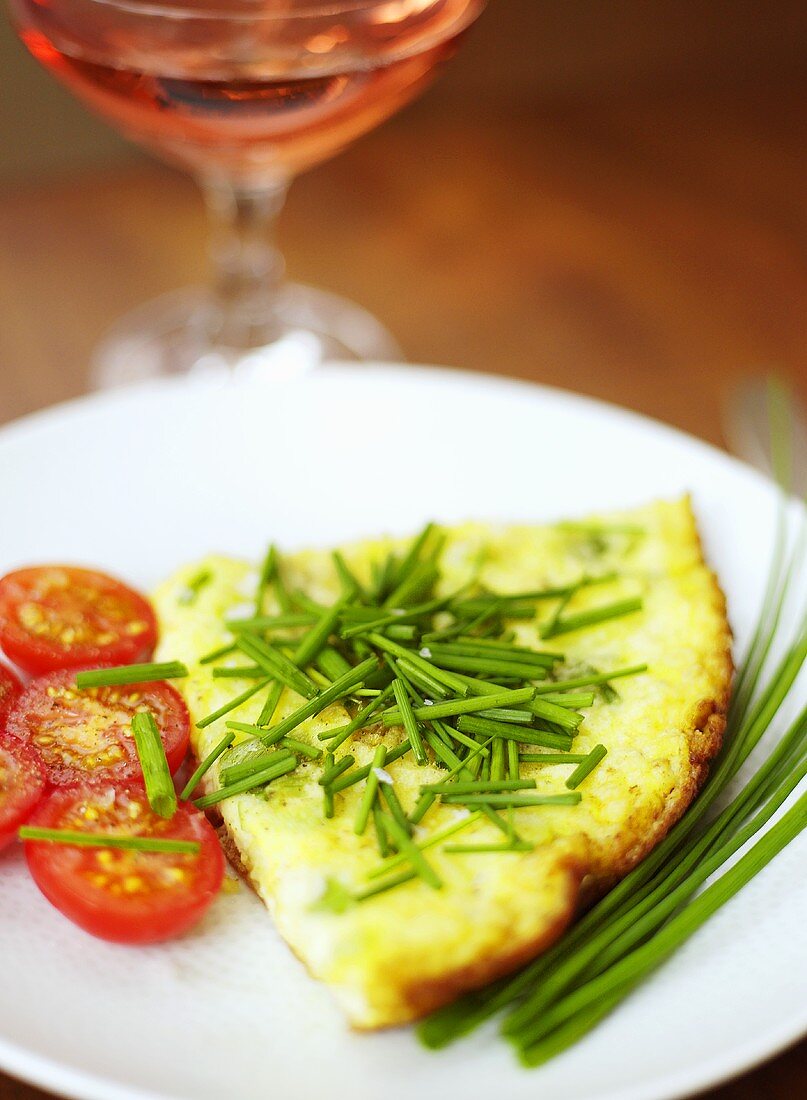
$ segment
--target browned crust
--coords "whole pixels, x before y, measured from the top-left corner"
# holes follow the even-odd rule
[[[577,911],[577,903],[585,871],[584,863],[570,857],[564,862],[563,869],[566,873],[566,894],[565,903],[556,919],[545,927],[539,935],[514,947],[504,946],[500,952],[476,960],[472,963],[434,978],[413,981],[403,986],[400,992],[406,1011],[396,1023],[383,1026],[397,1026],[420,1018],[454,1000],[463,994],[483,987],[519,969],[531,961],[558,940],[572,921]],[[356,1030],[377,1030],[374,1024],[365,1029],[359,1025]]]
[[[400,988],[401,1010],[396,1019],[382,1025],[353,1025],[360,1030],[377,1030],[379,1026],[397,1026],[413,1021],[450,1002],[464,993],[478,989],[519,969],[557,941],[575,917],[609,889],[643,859],[667,834],[683,815],[706,780],[710,764],[722,745],[734,668],[731,652],[732,635],[727,619],[725,598],[714,573],[710,572],[712,600],[723,625],[719,647],[711,655],[715,669],[714,696],[699,701],[692,711],[688,727],[683,731],[687,740],[691,768],[685,782],[673,791],[649,828],[642,831],[641,840],[622,852],[606,874],[592,875],[582,861],[568,857],[562,867],[567,872],[566,902],[557,918],[532,940],[512,946],[503,938],[501,949],[458,969],[430,978],[411,981]],[[233,867],[254,891],[249,872],[234,841],[219,817],[216,823],[223,849]],[[704,565],[702,546],[693,520],[701,561]]]

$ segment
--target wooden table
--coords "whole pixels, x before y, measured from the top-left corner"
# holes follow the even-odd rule
[[[452,364],[547,382],[624,404],[720,443],[720,405],[740,375],[774,367],[807,395],[807,220],[803,194],[807,84],[789,83],[585,102],[433,111],[428,100],[297,182],[282,220],[281,239],[292,276],[348,295],[372,310],[392,329],[412,360]],[[141,164],[118,172],[13,189],[0,195],[0,421],[82,392],[89,353],[103,330],[125,310],[162,291],[204,278],[203,211],[188,182],[160,167]],[[807,1068],[807,1043],[709,1096],[714,1100],[787,1100],[801,1091]],[[0,1100],[35,1100],[45,1094],[0,1076]]]

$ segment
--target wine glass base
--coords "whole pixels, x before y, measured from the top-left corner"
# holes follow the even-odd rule
[[[102,389],[169,375],[233,371],[272,370],[277,376],[297,374],[329,359],[360,361],[402,361],[405,357],[393,337],[368,311],[334,294],[299,284],[287,284],[279,291],[272,321],[272,339],[263,346],[245,348],[225,347],[210,337],[215,328],[216,304],[209,292],[200,287],[168,293],[132,311],[112,327],[94,353],[91,370],[93,387]]]

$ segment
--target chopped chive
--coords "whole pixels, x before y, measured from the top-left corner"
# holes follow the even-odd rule
[[[462,696],[468,695],[468,686],[464,681],[450,672],[440,669],[423,659],[420,655],[377,633],[370,633],[367,637],[369,642],[377,648],[396,657],[404,657],[428,675],[432,676],[444,685]]]
[[[366,594],[363,587],[347,564],[340,550],[333,550],[331,557],[341,584],[343,594],[346,599],[353,599],[366,600]]]
[[[374,765],[370,764],[342,776],[332,784],[334,793],[338,793],[363,780],[368,777]],[[386,765],[400,758],[411,750],[411,746],[407,739],[395,748],[388,751],[386,757]]]
[[[399,587],[405,580],[418,563],[421,553],[435,528],[434,522],[428,522],[418,534],[412,539],[402,560],[395,570],[393,576],[389,579],[388,583]],[[390,596],[386,602],[393,602]]]
[[[356,902],[362,902],[412,880],[418,877],[416,870],[408,870],[400,873],[387,880],[378,883],[356,894],[355,899]]]
[[[384,606],[395,607],[404,606],[412,601],[430,593],[439,577],[439,569],[433,564],[429,562],[422,562],[417,564],[384,601]]]
[[[334,797],[332,788],[328,785],[324,785],[323,795],[324,803],[323,810],[325,819],[331,819],[334,815]],[[325,753],[325,761],[323,775],[330,771],[334,766],[334,755],[331,751]]]
[[[284,689],[283,683],[279,680],[275,680],[272,684],[269,690],[256,724],[260,727],[267,726],[272,720],[278,705]]]
[[[262,744],[260,750],[254,752],[247,758],[227,766],[222,769],[220,776],[221,785],[228,787],[235,783],[252,776],[292,757],[293,753],[285,748],[270,751]]]
[[[434,730],[428,728],[424,730],[424,736],[427,742],[430,746],[437,760],[446,765],[449,769],[455,767],[459,760],[452,748],[446,745],[439,735],[434,732]]]
[[[276,779],[292,771],[297,767],[298,759],[293,756],[276,762],[264,769],[193,801],[194,805],[200,809],[208,808],[236,795],[248,792],[258,787],[262,787]]]
[[[541,753],[519,752],[519,761],[545,765],[578,764],[587,758],[586,754],[564,753]]]
[[[420,822],[436,800],[437,796],[430,791],[423,791],[420,795],[409,817],[410,824],[414,826]]]
[[[332,681],[321,673],[314,667],[309,667],[305,669],[306,673],[319,689],[324,689],[330,686]]]
[[[311,629],[301,640],[292,657],[292,661],[295,665],[304,666],[310,664],[327,644],[330,636],[335,629],[343,604],[340,600],[326,610]]]
[[[369,718],[376,712],[383,702],[392,695],[392,685],[390,684],[363,709],[347,724],[337,728],[324,731],[318,734],[319,740],[327,740],[331,742],[329,748],[333,751],[338,747],[352,734],[365,726]]]
[[[439,794],[457,794],[483,792],[491,792],[516,790],[535,789],[536,783],[534,779],[494,779],[492,776],[490,780],[482,781],[469,781],[441,782],[433,783],[421,789]]]
[[[493,707],[504,707],[530,703],[535,693],[532,687],[519,688],[521,689],[505,690],[498,688],[490,694],[470,698],[452,699],[413,709],[415,717],[423,722],[476,712]],[[384,725],[394,725],[401,723],[400,711],[391,710],[384,715]]]
[[[520,778],[520,771],[519,750],[517,742],[509,740],[505,742],[507,754],[507,773],[509,778],[514,779]]]
[[[529,852],[534,850],[534,845],[522,840],[516,840],[505,843],[493,844],[447,845],[441,850],[446,853],[461,854],[494,853],[509,852]]]
[[[239,695],[225,703],[219,708],[196,723],[196,727],[199,729],[205,728],[225,715],[245,703],[259,691],[270,683],[270,678],[267,678],[251,686]]]
[[[81,689],[132,684],[187,677],[189,673],[185,664],[178,661],[137,664],[101,669],[80,671],[76,675],[76,686]]]
[[[643,609],[643,599],[639,597],[632,597],[606,605],[586,610],[575,614],[567,615],[542,627],[539,632],[542,639],[546,639],[625,616]]]
[[[261,740],[262,744],[266,745],[264,738],[266,732],[266,728],[260,725],[251,723],[244,723],[232,720],[228,720],[225,724],[228,729],[249,735],[250,737]]]
[[[202,849],[199,842],[165,838],[82,832],[70,830],[43,828],[32,826],[22,826],[18,832],[20,840],[46,842],[85,847],[110,848],[151,852],[197,854]]]
[[[380,857],[384,859],[388,857],[390,850],[386,831],[383,826],[382,817],[383,812],[377,800],[372,807],[372,814],[377,843]]]
[[[500,661],[504,664],[518,664],[526,667],[537,666],[541,668],[550,668],[562,659],[562,655],[555,653],[545,653],[526,648],[507,645],[490,644],[485,638],[475,642],[428,643],[428,652],[421,655],[439,662],[440,658],[469,658],[496,661]]]
[[[528,729],[516,725],[468,716],[461,716],[458,721],[457,726],[463,732],[511,739],[521,743],[563,750],[570,748],[572,739],[566,735],[553,733],[548,731]]]
[[[189,606],[195,603],[199,593],[212,580],[213,574],[209,569],[201,569],[187,581],[184,588],[177,601],[180,606]]]
[[[410,624],[421,618],[430,616],[446,607],[453,597],[449,596],[430,600],[414,606],[406,608],[394,607],[386,613],[380,615],[375,608],[376,614],[349,627],[343,628],[341,634],[343,638],[347,639],[361,633],[374,632],[386,628],[391,625],[399,625]]]
[[[479,717],[492,719],[513,724],[529,725],[533,722],[533,717],[532,713],[526,710],[522,710],[505,708],[488,708],[475,712]]]
[[[435,722],[431,724],[436,728],[440,724],[442,729],[446,730],[452,742],[457,742],[472,750],[476,750],[478,743],[474,738],[468,736],[462,731],[447,725],[443,725]],[[483,750],[481,756],[486,758],[489,754],[489,750]]]
[[[398,668],[405,677],[416,685],[428,697],[439,700],[444,700],[451,693],[441,683],[405,658],[400,658],[398,662]]]
[[[386,752],[386,747],[382,744],[376,747],[361,800],[354,823],[354,833],[361,836],[366,828],[368,819],[376,798],[379,782],[377,770],[384,767]]]
[[[607,754],[607,749],[601,744],[597,744],[590,752],[578,765],[572,773],[567,779],[565,785],[570,789],[576,789],[582,782],[601,761]]]
[[[379,788],[382,796],[393,818],[396,820],[400,827],[406,831],[407,835],[411,835],[412,830],[412,826],[403,809],[399,800],[393,784],[382,781]]]
[[[417,763],[422,766],[428,764],[428,758],[426,753],[418,724],[413,712],[403,681],[396,677],[392,684],[393,691],[404,728],[412,746]]]
[[[228,731],[204,759],[200,763],[187,782],[180,795],[180,801],[187,801],[213,763],[220,757],[233,741],[235,735],[233,731]]]
[[[352,667],[348,661],[332,646],[327,646],[317,655],[315,663],[317,668],[333,682],[350,671]]]
[[[526,705],[535,716],[560,727],[570,733],[574,732],[583,720],[583,715],[578,712],[551,702],[547,702],[541,697],[536,697]]]
[[[433,653],[430,661],[441,669],[449,669],[457,672],[476,673],[493,676],[508,677],[531,680],[545,679],[548,666],[535,663],[526,663],[514,660],[505,660],[497,657],[471,656]],[[435,648],[427,647],[430,652]]]
[[[592,706],[596,695],[592,692],[556,692],[554,693],[545,693],[541,695],[541,700],[550,703],[577,710],[587,708]]]
[[[326,764],[318,783],[323,786],[329,786],[337,778],[355,764],[355,757],[352,755],[345,755],[337,763],[332,760]],[[328,757],[333,757],[333,752],[328,752],[326,756],[326,762]]]
[[[322,750],[316,748],[306,743],[287,736],[282,738],[281,743],[283,747],[309,759],[318,760],[323,756]]]
[[[254,679],[265,678],[266,674],[265,670],[258,666],[242,665],[244,666],[222,667],[216,667],[211,670],[213,678],[218,679]]]
[[[525,795],[501,793],[474,793],[463,795],[443,795],[443,801],[447,804],[454,804],[459,803],[464,805],[473,806],[484,804],[490,806],[512,806],[516,808],[526,808],[536,806],[545,806],[558,805],[562,806],[579,804],[582,797],[578,791],[551,795]]]
[[[243,631],[256,633],[314,625],[317,616],[307,612],[276,615],[259,615],[237,618],[225,618],[224,624],[230,632],[237,633]]]
[[[304,721],[318,714],[332,703],[348,694],[351,689],[359,685],[379,666],[376,658],[369,658],[332,683],[330,687],[317,695],[284,719],[276,726],[265,732],[264,736],[269,737],[281,730],[280,736],[285,736]]]
[[[153,714],[147,711],[138,711],[132,716],[131,727],[144,778],[147,798],[153,811],[163,818],[170,819],[177,810],[177,798],[159,729]]]
[[[229,643],[208,652],[199,659],[199,665],[207,665],[221,658],[232,654],[236,652],[236,647],[234,643]]]
[[[388,637],[394,640],[401,641],[414,641],[418,636],[418,629],[415,624],[397,623],[387,626],[385,632]]]
[[[236,639],[236,645],[249,657],[258,663],[272,678],[280,680],[303,697],[311,698],[318,692],[314,682],[278,649],[272,647],[257,637],[247,634],[239,634]]]
[[[441,843],[445,840],[471,825],[479,822],[482,817],[482,811],[476,811],[434,833],[421,843],[417,845],[420,851],[424,851]],[[380,877],[406,862],[406,857],[400,854],[396,854],[389,857],[385,864],[379,865],[369,871],[367,877],[371,879]]]
[[[505,778],[505,740],[497,737],[492,744],[490,762],[490,777],[491,781],[503,781]]]
[[[593,673],[587,676],[580,676],[572,679],[555,681],[539,685],[535,689],[537,694],[549,693],[607,683],[614,679],[641,674],[648,670],[648,664],[641,664],[607,673]]]
[[[270,545],[267,551],[261,566],[255,600],[256,614],[260,614],[262,610],[266,590],[277,574],[278,562],[278,555],[275,545]]]
[[[421,879],[434,889],[441,889],[442,881],[428,862],[420,849],[411,839],[406,829],[399,824],[392,816],[384,814],[379,816],[380,822],[397,848],[400,855],[404,856]]]

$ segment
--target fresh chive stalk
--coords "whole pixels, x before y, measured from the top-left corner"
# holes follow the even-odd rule
[[[251,686],[239,695],[230,700],[219,708],[196,723],[198,729],[205,728],[242,705],[270,683],[270,679],[267,678]]]
[[[411,839],[406,829],[396,821],[394,817],[382,813],[379,819],[389,838],[396,846],[400,855],[404,856],[421,879],[434,889],[440,889],[443,885],[441,880],[427,860],[420,849]]]
[[[365,787],[357,813],[354,825],[354,833],[361,836],[366,828],[369,816],[375,802],[379,783],[378,770],[383,769],[386,755],[386,749],[384,745],[378,745],[375,750],[369,770]]]
[[[136,664],[102,669],[80,671],[76,675],[76,686],[80,689],[88,689],[109,686],[125,685],[187,677],[189,673],[185,664],[177,661]]]
[[[153,811],[163,818],[170,819],[177,810],[177,798],[158,725],[152,713],[139,711],[132,716],[131,727],[144,778],[147,798]]]
[[[18,832],[19,839],[26,841],[36,841],[83,847],[118,849],[148,852],[187,854],[196,855],[201,851],[200,842],[165,838],[82,832],[70,830],[43,828],[32,826],[22,826]]]
[[[228,731],[208,754],[199,764],[188,780],[180,795],[180,801],[187,801],[191,796],[206,773],[215,762],[233,742],[235,735],[234,731]]]
[[[422,766],[428,764],[428,759],[418,725],[403,681],[396,677],[392,684],[393,691],[403,725],[409,739],[417,763]]]
[[[632,597],[602,606],[588,609],[574,614],[564,615],[541,627],[539,632],[542,639],[546,640],[567,633],[613,620],[643,610],[643,601],[641,597]]]
[[[276,726],[269,729],[263,736],[267,737],[272,736],[280,731],[279,736],[285,736],[304,721],[318,714],[332,703],[342,698],[366,679],[379,666],[376,658],[371,657],[359,664],[347,674],[332,683],[331,687],[323,691],[283,720]]]
[[[265,786],[274,780],[294,770],[298,764],[298,757],[291,756],[277,762],[236,782],[230,784],[195,800],[194,804],[200,809],[206,809],[236,795],[248,792],[256,788]]]
[[[601,744],[597,744],[590,752],[577,766],[567,779],[565,784],[567,788],[573,790],[577,788],[597,766],[607,754],[607,749]]]
[[[466,794],[447,794],[442,796],[443,802],[447,804],[461,804],[471,806],[485,805],[496,807],[504,807],[525,808],[547,806],[569,806],[576,805],[581,801],[582,795],[577,791],[559,794],[521,795],[517,794],[478,792]]]

